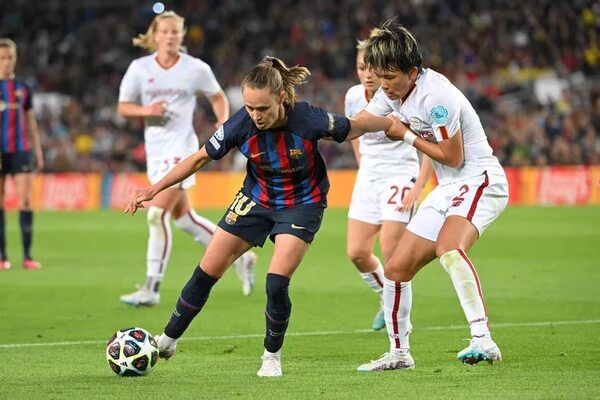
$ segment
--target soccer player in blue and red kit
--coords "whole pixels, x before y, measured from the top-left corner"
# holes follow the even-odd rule
[[[37,126],[32,107],[32,93],[28,86],[21,80],[15,78],[15,69],[17,57],[16,50],[16,44],[10,39],[0,38],[0,142],[1,156],[0,179],[0,269],[9,269],[11,265],[8,259],[6,249],[4,198],[6,176],[10,174],[14,180],[18,201],[19,217],[23,249],[23,259],[22,266],[26,269],[41,269],[41,264],[33,259],[31,255],[33,216],[31,205],[32,187],[32,171],[43,169],[43,159]]]
[[[183,180],[212,160],[220,159],[233,148],[238,148],[247,159],[247,174],[242,187],[218,225],[202,259],[182,291],[170,320],[158,340],[160,356],[168,358],[174,354],[177,340],[206,303],[212,287],[223,274],[232,261],[254,246],[262,246],[268,236],[274,243],[274,250],[266,278],[267,303],[265,312],[266,330],[262,365],[257,374],[262,377],[281,377],[281,349],[291,313],[291,303],[288,291],[291,278],[320,227],[325,206],[329,183],[324,162],[317,149],[317,140],[326,139],[341,142],[354,139],[364,132],[376,130],[386,130],[391,127],[391,121],[384,117],[372,117],[368,127],[304,102],[295,102],[295,86],[302,83],[309,74],[308,69],[300,66],[288,67],[278,58],[267,57],[246,75],[241,85],[245,106],[224,123],[200,150],[183,161],[152,187],[133,192],[125,211],[132,214],[161,191]]]

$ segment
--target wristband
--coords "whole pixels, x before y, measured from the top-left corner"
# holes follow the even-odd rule
[[[414,143],[418,136],[411,131],[408,131],[404,134],[403,141],[406,143],[412,146],[414,146]]]

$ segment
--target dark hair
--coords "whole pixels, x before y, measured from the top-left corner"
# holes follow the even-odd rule
[[[400,71],[407,74],[414,67],[421,68],[423,58],[418,43],[408,30],[393,18],[388,20],[372,31],[370,36],[366,41],[364,57],[367,66],[376,70],[389,71]]]
[[[241,83],[242,90],[247,86],[256,89],[261,89],[268,88],[270,92],[278,95],[283,90],[286,97],[285,103],[291,107],[293,107],[295,100],[295,86],[305,82],[306,77],[310,75],[308,68],[300,66],[287,67],[283,61],[274,57],[266,56],[262,61],[250,70]]]

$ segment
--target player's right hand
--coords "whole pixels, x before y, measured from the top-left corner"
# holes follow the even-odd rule
[[[151,188],[142,189],[134,190],[130,196],[128,204],[124,212],[133,216],[137,210],[137,209],[145,207],[143,203],[151,200],[154,198],[154,194],[152,193]]]
[[[163,100],[162,100],[150,104],[150,105],[146,106],[147,114],[147,116],[159,117],[163,117],[165,114],[167,110],[167,102]]]

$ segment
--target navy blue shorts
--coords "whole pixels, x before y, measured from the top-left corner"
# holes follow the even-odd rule
[[[307,243],[311,243],[321,224],[325,207],[321,204],[307,204],[297,205],[287,209],[276,210],[263,207],[257,204],[240,191],[237,195],[227,211],[218,224],[220,228],[256,246],[262,247],[268,236],[272,242],[277,234],[290,234],[299,238]]]
[[[32,173],[33,169],[33,156],[31,152],[17,152],[13,153],[1,153],[1,164],[0,175],[5,175],[9,174],[13,175],[21,173]]]

